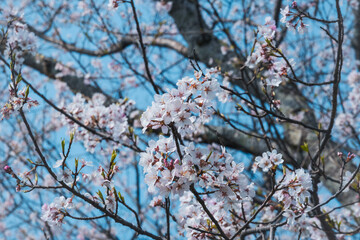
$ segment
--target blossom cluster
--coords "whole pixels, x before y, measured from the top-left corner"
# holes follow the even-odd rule
[[[262,72],[262,75],[265,80],[264,84],[268,86],[278,87],[288,74],[290,68],[289,64],[294,65],[294,60],[290,59],[287,63],[279,54],[279,50],[275,48],[275,42],[274,38],[276,31],[276,26],[274,21],[268,16],[264,25],[258,27],[258,32],[260,37],[255,41],[254,50],[251,54],[247,59],[245,65],[251,69],[257,72]]]
[[[303,169],[297,169],[292,172],[284,172],[284,174],[278,182],[274,196],[283,206],[284,215],[287,219],[286,229],[293,231],[299,231],[299,229],[307,236],[313,239],[319,239],[316,237],[322,236],[323,232],[321,231],[314,230],[312,224],[318,220],[307,217],[306,212],[309,209],[307,203],[310,196],[310,192],[312,189],[312,180],[310,174]],[[261,168],[263,172],[267,172],[271,169],[275,169],[279,165],[283,163],[282,154],[277,152],[275,149],[271,152],[264,152],[262,155],[255,158],[254,169]],[[274,208],[268,207],[263,212],[262,220],[270,222],[276,218]]]
[[[139,164],[144,167],[145,177],[145,181],[149,188],[149,192],[157,192],[161,195],[166,196],[171,193],[174,195],[182,195],[184,191],[188,191],[191,184],[195,184],[200,187],[209,190],[214,191],[215,198],[224,200],[239,201],[250,198],[254,196],[253,184],[249,184],[248,180],[242,173],[244,168],[242,163],[236,163],[230,154],[223,148],[222,153],[205,149],[195,147],[194,143],[190,143],[180,149],[177,149],[175,141],[172,137],[168,138],[161,136],[157,142],[150,140],[149,146],[141,156]],[[180,159],[178,150],[181,152],[182,157]]]
[[[290,6],[286,6],[285,8],[280,10],[282,17],[280,21],[283,23],[285,23],[287,28],[291,30],[296,31],[297,30],[300,34],[304,33],[307,28],[309,25],[304,23],[303,20],[302,16],[300,14],[292,12],[289,7]],[[293,7],[291,8],[297,8],[297,4],[294,0],[291,6]]]
[[[36,42],[35,34],[29,31],[27,26],[19,21],[18,19],[13,16],[9,16],[8,20],[10,23],[8,33],[7,43],[5,51],[5,56],[11,56],[9,57],[15,56],[15,65],[14,63],[15,70],[19,72],[24,61],[24,53],[31,53],[35,51],[37,47]]]
[[[310,190],[312,190],[312,182],[310,174],[303,169],[297,169],[293,172],[285,174],[284,179],[280,182],[279,189],[274,195],[277,199],[279,201],[284,204],[284,209],[289,209],[297,211],[306,207],[305,202],[306,204],[306,199],[310,197]]]
[[[262,156],[258,156],[255,158],[255,162],[253,170],[256,171],[256,170],[259,166],[262,170],[262,171],[267,172],[272,168],[283,163],[285,161],[282,159],[282,155],[281,153],[277,153],[277,150],[274,149],[272,152],[268,151],[263,153]]]
[[[10,97],[7,103],[1,108],[0,113],[2,114],[1,119],[1,120],[5,118],[6,119],[10,117],[10,115],[21,108],[25,109],[29,109],[40,104],[37,102],[39,101],[31,99],[28,95],[28,88],[24,88],[21,90],[17,91],[17,94],[15,94],[16,90],[12,83],[9,86]]]
[[[123,100],[122,102],[114,103],[108,106],[105,106],[106,97],[101,94],[94,94],[91,100],[88,101],[78,93],[73,97],[73,101],[62,109],[86,126],[96,131],[111,137],[114,142],[123,143],[126,139],[126,135],[124,134],[128,129],[128,125],[127,110],[133,105],[133,101],[127,101]],[[68,123],[71,130],[76,132],[77,140],[82,140],[87,150],[92,153],[95,151],[95,147],[102,141],[101,137],[81,127],[70,119],[61,114],[62,119]]]
[[[180,234],[185,235],[187,239],[193,240],[202,239],[210,239],[214,236],[208,233],[211,232],[216,232],[217,228],[216,227],[202,207],[196,200],[194,196],[190,192],[186,192],[180,199],[180,206],[181,210],[176,216],[178,220]],[[237,201],[229,202],[224,199],[217,199],[206,196],[202,198],[208,209],[218,222],[225,234],[229,237],[234,235],[244,223],[244,219],[251,217],[252,203],[249,201]],[[201,231],[195,229],[197,229],[203,230]]]
[[[54,199],[54,200],[50,205],[46,204],[45,203],[42,207],[42,214],[41,218],[42,220],[47,222],[50,226],[61,226],[62,223],[65,216],[66,216],[67,212],[68,209],[72,209],[74,206],[73,201],[72,203],[72,198],[67,198],[66,200],[64,196],[62,196]]]
[[[193,133],[196,129],[196,125],[202,123],[206,123],[210,121],[213,113],[214,101],[213,101],[216,97],[223,102],[227,101],[227,96],[221,88],[217,80],[212,75],[217,74],[218,70],[214,68],[208,69],[204,77],[202,77],[203,73],[200,71],[195,73],[195,79],[193,78],[186,77],[178,81],[177,84],[178,88],[174,89],[168,89],[167,92],[161,95],[155,95],[155,100],[152,104],[143,114],[141,118],[141,122],[144,132],[148,129],[157,129],[161,128],[162,132],[166,134],[170,131],[173,125],[176,128],[178,133],[182,136]]]
[[[119,0],[109,0],[108,7],[110,9],[117,9],[119,6],[119,2],[122,2]]]

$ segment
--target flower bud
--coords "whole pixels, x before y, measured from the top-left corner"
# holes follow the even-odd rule
[[[347,158],[346,162],[348,162],[355,158],[356,155],[352,153],[349,152],[347,156]]]
[[[5,167],[4,165],[4,169],[6,173],[11,174],[12,172],[12,170],[10,166],[6,165]]]

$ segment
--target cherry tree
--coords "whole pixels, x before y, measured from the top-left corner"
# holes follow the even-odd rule
[[[1,188],[0,239],[146,239],[358,239],[360,230],[359,166],[360,128],[360,9],[358,0],[305,1],[195,0],[89,0],[67,1],[43,0],[5,0],[0,3],[0,57],[1,77],[0,144]]]

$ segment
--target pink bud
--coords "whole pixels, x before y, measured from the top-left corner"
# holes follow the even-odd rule
[[[4,169],[6,173],[11,174],[12,172],[12,170],[10,166],[6,165],[5,167],[4,165]]]
[[[347,156],[347,160],[346,161],[348,162],[355,158],[356,155],[349,152]]]

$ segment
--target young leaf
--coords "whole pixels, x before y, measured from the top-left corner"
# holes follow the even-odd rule
[[[62,152],[65,157],[65,140],[63,139],[61,143],[62,148]]]
[[[104,204],[104,201],[105,203],[104,198],[100,190],[98,190],[97,195],[98,195]]]
[[[306,142],[305,141],[303,145],[301,145],[301,149],[306,152],[309,152],[308,143]]]

